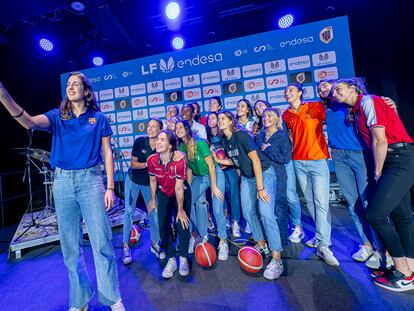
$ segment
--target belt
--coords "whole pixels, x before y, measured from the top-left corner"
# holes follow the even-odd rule
[[[399,150],[406,149],[410,146],[414,146],[414,144],[412,143],[401,142],[399,143],[389,144],[388,147],[388,151],[390,151],[390,152]]]

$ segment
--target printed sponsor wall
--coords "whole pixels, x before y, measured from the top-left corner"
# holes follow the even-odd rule
[[[284,110],[287,106],[284,96],[284,87],[289,83],[295,82],[303,84],[305,91],[304,100],[317,100],[316,83],[322,79],[336,79],[340,77],[350,77],[354,75],[351,45],[347,17],[340,17],[281,30],[277,30],[163,54],[82,70],[91,80],[101,109],[109,120],[114,133],[112,141],[119,156],[116,162],[116,169],[122,168],[124,172],[128,169],[133,143],[137,136],[146,134],[147,120],[152,117],[165,118],[167,106],[172,104],[181,105],[186,102],[199,102],[203,112],[208,108],[208,99],[214,96],[221,96],[225,108],[234,111],[238,100],[246,97],[252,104],[259,99],[264,99]],[[64,96],[68,73],[61,75],[62,92]]]

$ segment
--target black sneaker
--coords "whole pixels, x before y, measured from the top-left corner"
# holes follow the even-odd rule
[[[151,251],[158,259],[163,260],[166,258],[166,254],[165,253],[158,244],[152,244],[151,247]]]
[[[257,242],[256,245],[253,247],[256,249],[260,252],[262,256],[266,256],[270,254],[270,251],[266,243],[265,242],[264,246],[260,246]]]
[[[412,290],[414,290],[414,273],[412,273],[410,277],[405,277],[405,275],[398,270],[394,270],[382,277],[378,277],[374,279],[374,284],[383,288],[391,291],[402,292]]]

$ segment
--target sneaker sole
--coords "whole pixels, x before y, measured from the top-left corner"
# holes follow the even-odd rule
[[[362,262],[366,262],[369,258],[370,256],[365,259],[357,258],[352,257],[353,260],[359,262],[364,263]]]
[[[408,288],[403,288],[389,287],[385,285],[375,282],[375,280],[374,279],[374,284],[384,289],[396,292],[402,292],[414,290],[414,287]]]
[[[337,263],[327,262],[324,257],[321,253],[317,252],[317,256],[321,258],[327,265],[334,267],[339,267],[339,262]]]
[[[190,272],[189,271],[187,272],[185,273],[187,274],[181,273],[179,270],[179,276],[184,277],[189,276]]]

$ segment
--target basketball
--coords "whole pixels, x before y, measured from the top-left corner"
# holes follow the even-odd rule
[[[247,272],[252,273],[256,273],[258,272],[262,269],[263,265],[263,260],[262,256],[258,250],[257,251],[254,247],[248,246],[244,246],[246,247],[241,248],[238,253],[238,258],[240,266]]]
[[[214,247],[209,243],[205,242],[203,243],[198,244],[195,250],[195,256],[196,260],[200,266],[205,267],[211,267],[215,264],[217,257],[216,251]]]
[[[141,235],[141,230],[139,226],[135,224],[132,227],[132,228],[130,236],[130,241],[129,239],[130,244],[134,244],[138,243],[139,240]]]

